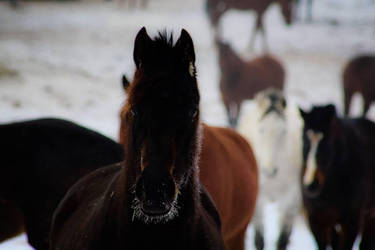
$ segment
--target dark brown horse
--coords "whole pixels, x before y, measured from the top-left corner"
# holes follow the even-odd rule
[[[263,23],[263,14],[272,3],[278,3],[280,4],[285,21],[287,24],[291,24],[292,20],[292,12],[293,0],[207,0],[206,5],[206,10],[209,16],[211,24],[215,29],[216,33],[216,38],[220,38],[219,23],[220,18],[226,11],[231,9],[246,10],[254,10],[257,15],[256,21],[256,25],[254,26],[251,38],[250,48],[253,48],[254,46],[256,34],[259,30],[262,32],[264,43],[264,48],[267,48],[266,35]]]
[[[208,191],[213,199],[220,215],[222,223],[222,231],[225,244],[228,250],[244,250],[245,235],[248,223],[252,217],[255,207],[258,187],[257,175],[257,167],[252,150],[243,137],[231,129],[208,126],[203,124],[202,143],[202,149],[199,166],[200,180]],[[121,113],[120,143],[124,144],[126,140],[124,133],[126,130],[126,108]],[[122,81],[123,87],[126,89],[131,85],[124,75]]]
[[[375,249],[375,138],[375,124],[363,118],[357,119],[343,119],[337,117],[335,108],[332,104],[325,106],[316,106],[308,113],[300,110],[305,123],[303,133],[303,160],[302,183],[303,199],[311,229],[320,250],[326,250],[330,245],[333,249],[342,250],[351,250],[354,242],[358,235],[362,234],[360,249],[365,250]]]
[[[363,116],[365,116],[371,104],[375,99],[375,55],[363,55],[354,58],[347,64],[344,70],[343,74],[344,106],[344,111],[345,115],[348,115],[352,96],[357,92],[363,96],[364,101]]]
[[[5,240],[20,233],[25,229],[30,245],[39,250],[49,250],[48,240],[53,212],[69,188],[81,177],[102,166],[118,162],[123,160],[123,150],[119,144],[100,134],[68,121],[49,118],[0,125],[0,150],[2,159],[0,181],[0,241]]]
[[[284,85],[285,72],[281,63],[273,57],[266,55],[259,57],[249,61],[245,61],[240,58],[228,44],[218,41],[217,42],[219,53],[219,62],[221,75],[220,80],[220,88],[223,100],[227,113],[229,125],[233,128],[237,126],[242,101],[253,98],[257,92],[271,87],[282,90]]]
[[[51,235],[51,249],[71,250],[78,249],[117,249],[142,250],[151,249],[176,250],[225,250],[221,232],[220,217],[209,195],[199,181],[198,165],[200,152],[201,130],[199,123],[199,93],[195,73],[195,55],[193,43],[189,34],[184,29],[175,45],[172,38],[163,33],[151,40],[143,27],[135,38],[134,57],[136,68],[134,80],[127,90],[128,97],[122,112],[124,123],[122,140],[126,156],[124,164],[101,169],[83,179],[72,188],[56,210]]]

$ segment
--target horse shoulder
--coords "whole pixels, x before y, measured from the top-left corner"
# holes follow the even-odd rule
[[[239,224],[235,226],[232,222],[237,220],[247,224],[246,219],[250,220],[253,212],[258,191],[258,171],[254,155],[251,148],[245,139],[233,130],[225,128],[213,127],[204,125],[203,140],[200,169],[200,175],[201,181],[210,193],[217,206],[223,222],[223,232],[229,228],[244,226]],[[241,193],[236,191],[241,189]],[[234,210],[238,212],[233,214]]]
[[[107,194],[109,185],[113,180],[117,178],[120,171],[120,164],[115,164],[98,169],[84,177],[71,187],[56,209],[53,217],[50,237],[51,249],[95,249],[88,246],[92,244],[91,242],[99,239],[92,239],[93,235],[92,232],[97,232],[101,230],[102,222],[106,219],[104,214],[102,214],[104,206],[107,206],[108,201],[114,194]],[[93,236],[99,236],[97,233]]]

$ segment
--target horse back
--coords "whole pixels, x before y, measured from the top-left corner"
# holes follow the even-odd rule
[[[375,85],[373,84],[375,77],[375,56],[363,55],[364,56],[359,56],[351,60],[345,67],[343,73],[343,82],[345,91],[352,91],[352,93],[358,91],[364,94],[368,92],[375,94]]]
[[[258,182],[257,178],[258,174],[257,166],[253,152],[246,140],[233,130],[225,128],[214,127],[203,125],[203,132],[202,149],[200,163],[200,179],[210,194],[215,203],[221,218],[224,237],[236,233],[248,224],[253,214],[258,190]]]
[[[35,189],[42,186],[49,186],[49,193],[53,190],[60,195],[64,195],[68,188],[82,176],[99,167],[123,160],[123,151],[121,146],[112,140],[98,133],[80,126],[74,123],[65,120],[49,118],[13,123],[0,126],[0,133],[3,139],[0,148],[4,154],[6,165],[11,165],[15,167],[11,168],[4,168],[5,173],[8,182],[7,186],[12,188],[21,196],[32,187]],[[24,185],[25,190],[21,187],[15,187],[13,182],[17,182],[21,181],[25,183],[37,180],[37,185]],[[7,194],[14,199],[14,194]],[[23,154],[23,158],[18,156]],[[5,187],[2,192],[7,189]]]
[[[264,85],[263,88],[271,87],[282,90],[283,88],[285,76],[285,72],[284,68],[281,63],[275,58],[269,55],[266,55],[259,57],[249,62],[253,66],[255,71],[258,72],[260,79],[258,80],[262,80]]]
[[[110,220],[116,220],[116,210],[110,211],[111,202],[117,198],[118,192],[113,184],[118,180],[122,165],[118,163],[98,169],[82,178],[77,183],[73,185],[59,204],[54,213],[51,230],[50,239],[50,249],[67,249],[72,250],[77,249],[116,249],[116,229],[114,226],[106,228],[106,225],[116,225],[107,222]]]

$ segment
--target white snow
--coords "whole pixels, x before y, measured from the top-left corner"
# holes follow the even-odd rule
[[[103,133],[116,139],[119,125],[118,115],[119,109],[125,98],[120,81],[123,71],[130,79],[134,70],[132,58],[133,43],[136,33],[142,26],[146,26],[149,34],[154,35],[160,29],[174,30],[176,37],[183,26],[192,35],[196,49],[198,76],[202,99],[202,115],[204,120],[211,124],[224,125],[226,120],[218,89],[218,72],[217,57],[208,20],[204,10],[205,0],[154,0],[146,10],[131,10],[119,7],[120,3],[115,1],[107,2],[97,0],[74,2],[23,2],[21,8],[15,11],[11,10],[6,2],[0,2],[0,64],[18,72],[16,77],[0,77],[0,122],[4,122],[49,116],[57,116],[73,120]],[[286,94],[306,109],[313,103],[322,103],[333,102],[342,110],[341,75],[343,67],[349,58],[360,53],[375,52],[375,2],[371,0],[321,0],[315,2],[313,13],[314,19],[313,24],[301,21],[290,26],[285,25],[277,5],[273,5],[266,13],[265,21],[270,49],[284,64],[287,72]],[[247,48],[254,19],[253,13],[247,12],[229,11],[223,18],[224,36],[245,59],[254,56]],[[300,216],[293,232],[289,249],[308,250],[316,248],[303,219]],[[267,249],[275,249],[271,244],[277,239],[276,226],[277,219],[275,208],[270,205],[266,231]],[[23,235],[0,245],[0,249],[29,249]],[[248,249],[254,249],[251,228],[247,241]],[[360,100],[356,98],[353,113],[359,113]],[[259,55],[261,39],[258,39],[255,50]],[[371,110],[369,117],[375,117]]]

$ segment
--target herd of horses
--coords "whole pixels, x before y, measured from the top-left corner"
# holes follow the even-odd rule
[[[287,101],[282,91],[273,87],[256,93],[254,109],[240,119],[238,133],[229,128],[213,127],[200,122],[200,97],[196,75],[194,43],[187,31],[183,29],[177,41],[164,31],[151,39],[143,27],[136,36],[133,55],[136,68],[132,83],[123,78],[123,84],[127,97],[120,114],[119,144],[98,133],[68,121],[52,118],[4,124],[0,126],[1,141],[4,163],[0,193],[0,240],[3,241],[25,231],[31,246],[38,250],[160,249],[244,250],[246,231],[251,220],[255,228],[255,245],[257,250],[264,249],[264,206],[266,202],[277,202],[280,208],[281,220],[277,249],[287,249],[294,221],[303,208],[319,249],[352,249],[355,239],[361,234],[360,249],[375,249],[375,156],[375,124],[365,118],[339,118],[333,105],[315,106],[308,112]],[[366,56],[353,59],[344,70],[344,87],[367,92],[374,69],[373,61]],[[224,53],[237,59],[227,44],[217,43]],[[268,74],[254,69],[254,79],[257,73]],[[284,75],[281,67],[280,76]]]
[[[304,207],[306,218],[319,250],[349,250],[360,235],[360,250],[375,250],[375,124],[364,117],[375,98],[374,84],[375,78],[375,56],[367,55],[356,57],[349,62],[343,72],[344,114],[348,116],[351,97],[358,92],[364,97],[363,118],[339,118],[334,105],[315,106],[309,111],[302,110],[284,96],[285,71],[281,61],[267,54],[246,62],[228,44],[221,40],[219,19],[228,9],[249,9],[257,11],[257,20],[251,41],[255,40],[255,34],[259,29],[265,38],[262,15],[271,3],[278,1],[287,24],[292,20],[292,0],[245,1],[235,0],[207,0],[207,13],[216,31],[215,42],[218,53],[220,72],[220,89],[230,128],[213,127],[200,121],[200,97],[196,73],[194,43],[188,32],[183,29],[176,42],[171,34],[162,32],[152,39],[144,27],[136,34],[133,56],[136,69],[131,83],[123,76],[122,82],[126,93],[126,100],[120,112],[119,143],[72,122],[55,118],[41,119],[0,125],[0,149],[5,160],[0,187],[0,242],[26,231],[29,244],[38,250],[100,250],[105,249],[150,250],[244,250],[247,227],[252,223],[255,229],[254,243],[257,250],[264,250],[264,208],[267,202],[277,202],[280,214],[280,228],[276,248],[280,250],[287,249],[294,221]],[[241,108],[244,100],[254,99],[253,109],[245,114]]]

